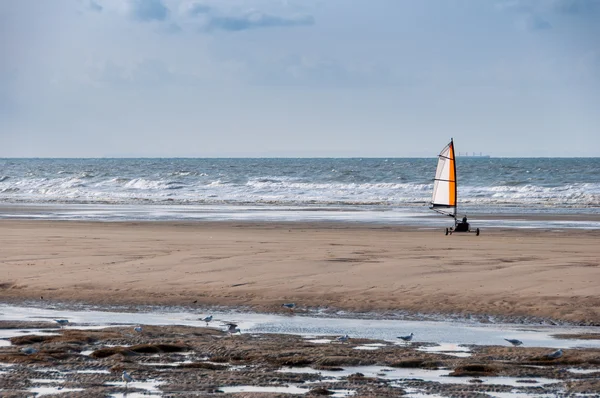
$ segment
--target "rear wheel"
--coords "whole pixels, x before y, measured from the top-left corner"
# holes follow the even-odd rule
[[[478,227],[476,230],[476,236],[479,236],[480,235],[480,231]]]

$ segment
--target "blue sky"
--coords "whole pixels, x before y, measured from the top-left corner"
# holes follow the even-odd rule
[[[393,0],[242,0],[198,1],[176,0],[0,0],[0,157],[188,156],[193,157],[238,156],[435,156],[452,136],[459,151],[479,151],[495,156],[600,156],[600,0],[439,0],[417,1]]]

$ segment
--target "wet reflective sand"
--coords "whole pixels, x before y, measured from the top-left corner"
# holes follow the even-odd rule
[[[100,396],[234,396],[250,392],[277,394],[303,395],[328,392],[336,396],[360,396],[368,393],[383,397],[397,396],[403,392],[411,396],[466,396],[477,393],[500,397],[540,397],[561,394],[594,394],[600,385],[600,349],[595,328],[498,324],[492,325],[464,322],[444,322],[338,318],[311,316],[260,314],[235,311],[215,311],[210,328],[200,318],[207,310],[174,311],[158,308],[150,312],[128,312],[8,306],[0,306],[0,332],[5,344],[0,346],[0,395],[7,396],[31,393],[48,394],[83,391]],[[235,322],[242,330],[242,334],[230,335],[225,331],[227,322]],[[545,355],[561,346],[565,353],[562,358],[550,360]],[[525,346],[513,347],[504,341],[505,337],[523,339]],[[397,337],[411,331],[416,335],[411,343],[400,342]],[[135,380],[126,386],[121,379],[121,370],[126,370]],[[52,319],[69,319],[69,325],[60,329]],[[26,347],[36,348],[36,353],[26,354],[21,350]],[[339,342],[337,336],[349,334],[348,342]],[[141,333],[133,329],[142,324]]]

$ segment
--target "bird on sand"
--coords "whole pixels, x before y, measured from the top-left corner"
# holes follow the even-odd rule
[[[349,339],[349,335],[345,334],[346,335],[338,337],[337,336],[336,341],[343,343],[347,342]]]
[[[142,327],[140,326],[136,326],[134,329],[135,332],[141,333],[142,331]]]
[[[128,384],[128,383],[133,381],[133,378],[124,370],[123,369],[122,375],[122,379],[125,383],[126,389]]]
[[[413,339],[414,333],[411,332],[411,334],[406,336],[400,336],[396,337],[406,342],[410,342]]]
[[[229,327],[228,328],[227,331],[230,335],[231,336],[236,333],[240,333],[241,335],[241,331],[237,326],[239,325],[232,323],[228,323],[224,325]]]
[[[563,353],[562,349],[559,349],[551,353],[546,355],[547,358],[550,359],[557,359],[563,356]]]
[[[66,319],[56,319],[55,322],[59,324],[61,328],[64,326],[65,326],[70,322]]]
[[[24,347],[26,348],[22,348],[20,351],[27,355],[29,355],[34,354],[38,352],[38,350],[32,347]]]
[[[518,346],[523,345],[523,342],[517,339],[506,339],[505,337],[504,341],[505,340],[514,346]]]
[[[205,322],[206,322],[207,327],[210,321],[211,322],[213,318],[213,317],[214,316],[210,315],[208,316],[207,316],[203,318],[200,319]]]
[[[288,309],[293,312],[293,311],[296,306],[296,304],[294,303],[286,303],[282,304],[282,307],[284,307]]]

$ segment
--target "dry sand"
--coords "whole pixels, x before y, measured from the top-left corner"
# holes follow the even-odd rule
[[[538,316],[591,324],[600,324],[600,231],[486,230],[478,238],[473,234],[444,235],[442,230],[349,224],[217,223],[196,222],[184,223],[121,223],[2,220],[0,224],[0,301],[30,298],[58,301],[70,300],[101,304],[190,304],[197,299],[197,305],[248,305],[260,310],[279,310],[282,302],[296,301],[301,308],[327,306],[351,310],[400,310],[468,314],[492,314],[516,316]]]

